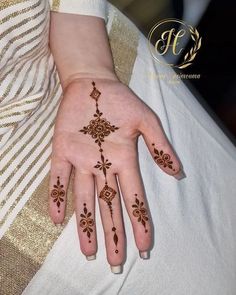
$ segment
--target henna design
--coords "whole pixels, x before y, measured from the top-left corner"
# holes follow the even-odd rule
[[[51,192],[51,196],[54,200],[52,201],[57,203],[56,204],[58,208],[58,213],[60,213],[60,208],[61,202],[64,202],[65,190],[62,188],[65,186],[60,183],[60,178],[58,175],[57,180],[57,184],[53,186],[54,188]]]
[[[83,232],[87,233],[88,241],[90,244],[91,242],[90,238],[91,236],[92,231],[93,233],[93,229],[91,228],[94,224],[94,220],[91,218],[92,214],[91,212],[88,212],[88,210],[86,206],[86,203],[84,203],[84,209],[82,214],[80,214],[81,219],[80,222],[80,227],[84,228],[83,229]]]
[[[148,231],[146,228],[146,221],[148,221],[148,216],[147,209],[143,207],[144,203],[140,201],[137,197],[137,194],[135,194],[135,204],[132,205],[133,209],[134,207],[133,214],[134,216],[138,218],[138,222],[141,222],[145,229],[145,233],[149,232]]]
[[[98,105],[98,100],[101,94],[101,92],[96,88],[94,80],[92,83],[93,89],[90,95],[96,102],[96,111],[94,115],[94,119],[90,121],[88,125],[83,127],[84,128],[79,131],[86,135],[87,134],[91,136],[95,141],[99,148],[100,155],[101,161],[97,161],[97,164],[93,167],[102,171],[105,178],[105,184],[98,197],[102,199],[107,203],[109,209],[112,222],[113,226],[112,227],[112,231],[114,232],[113,236],[113,240],[116,247],[115,253],[119,252],[117,248],[118,242],[118,236],[116,232],[116,228],[114,224],[112,204],[112,200],[113,200],[117,193],[114,189],[109,186],[107,180],[107,170],[113,165],[109,160],[105,158],[103,153],[102,144],[104,141],[105,137],[116,131],[119,127],[111,124],[106,118],[102,117],[103,113],[99,110]]]
[[[162,165],[163,165],[164,168],[168,167],[169,168],[173,170],[174,172],[175,170],[172,165],[173,165],[173,161],[171,161],[171,156],[168,154],[163,152],[163,150],[160,150],[160,151],[155,148],[155,144],[153,142],[152,146],[154,147],[154,152],[155,154],[154,159],[157,164]]]

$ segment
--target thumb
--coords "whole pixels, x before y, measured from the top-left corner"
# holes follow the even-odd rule
[[[162,127],[160,119],[157,116],[151,109],[148,109],[144,116],[142,121],[140,125],[139,131],[141,132],[147,146],[156,164],[166,173],[170,175],[175,177],[176,179],[180,180],[185,177],[181,163],[174,151],[166,136]]]

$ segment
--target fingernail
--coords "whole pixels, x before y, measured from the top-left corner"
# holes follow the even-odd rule
[[[54,223],[56,227],[61,227],[61,224],[59,223]]]
[[[149,257],[149,252],[147,251],[139,251],[140,257],[140,258],[144,259],[148,259]]]
[[[183,170],[180,170],[177,174],[173,175],[177,180],[183,180],[181,179],[186,178],[186,175]]]
[[[111,266],[111,271],[115,274],[121,273],[122,271],[122,266],[120,265],[116,265],[118,266]]]
[[[96,259],[96,255],[92,255],[90,256],[86,256],[86,258],[88,261],[95,260]]]

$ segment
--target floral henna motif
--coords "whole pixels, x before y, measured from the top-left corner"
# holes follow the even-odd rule
[[[147,209],[143,207],[144,203],[139,201],[138,197],[137,199],[137,194],[135,194],[135,204],[132,205],[132,208],[134,208],[133,213],[134,216],[138,218],[138,222],[141,222],[145,229],[145,233],[149,232],[148,231],[146,228],[146,221],[148,221],[148,216]]]
[[[82,128],[84,129],[80,130],[82,132],[85,134],[89,134],[90,135],[95,139],[95,143],[100,143],[104,142],[104,138],[110,134],[110,133],[115,131],[115,130],[119,128],[114,126],[110,124],[110,122],[103,118],[101,118],[102,113],[98,112],[98,114],[94,114],[95,117],[98,117],[95,119],[90,121],[89,125]]]
[[[89,240],[88,242],[91,243],[90,236],[91,238],[91,234],[93,231],[92,227],[94,224],[94,220],[91,218],[92,214],[91,212],[88,212],[86,205],[86,203],[84,203],[84,209],[82,214],[80,214],[81,219],[80,222],[80,227],[83,228],[83,232],[86,233]]]
[[[60,208],[61,202],[64,202],[65,192],[66,191],[62,188],[65,186],[60,183],[60,178],[58,175],[57,180],[57,184],[53,186],[54,188],[51,192],[51,197],[53,198],[53,202],[55,202],[58,208],[58,213],[60,213]]]
[[[93,167],[103,171],[104,176],[106,176],[106,170],[109,169],[112,164],[111,164],[107,158],[106,161],[103,155],[104,154],[101,154],[101,162],[99,161],[97,161],[97,164]]]
[[[101,161],[97,161],[97,164],[93,167],[102,171],[105,178],[105,184],[99,195],[99,198],[103,199],[108,205],[112,222],[113,240],[116,247],[115,253],[119,252],[117,248],[118,242],[118,237],[116,232],[116,228],[114,224],[112,204],[112,200],[113,200],[117,193],[114,189],[109,186],[107,180],[107,170],[111,167],[112,163],[107,159],[106,160],[103,153],[102,144],[106,136],[110,135],[114,131],[120,128],[113,125],[106,119],[102,117],[103,113],[99,110],[98,105],[98,100],[101,94],[101,93],[96,87],[94,82],[92,82],[93,89],[90,95],[96,102],[96,111],[94,115],[94,119],[90,121],[88,125],[83,127],[84,128],[78,131],[89,135],[94,139],[96,144],[98,144],[99,148],[100,155]]]
[[[173,170],[174,171],[176,170],[173,167],[173,161],[171,161],[171,158],[169,154],[163,152],[163,150],[160,150],[160,151],[155,148],[155,144],[153,142],[152,146],[154,147],[154,152],[155,154],[154,159],[157,164],[161,165],[165,168],[167,167]]]

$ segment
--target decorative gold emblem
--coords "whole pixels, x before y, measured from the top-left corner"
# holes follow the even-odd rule
[[[163,56],[170,52],[171,54],[175,55],[181,55],[185,48],[180,48],[181,39],[187,38],[191,38],[193,44],[188,52],[184,56],[182,59],[180,57],[178,64],[166,63],[167,64],[173,67],[181,69],[185,68],[191,65],[197,54],[200,48],[202,43],[202,39],[199,34],[198,30],[190,25],[181,20],[175,19],[164,19],[153,26],[149,33],[148,37],[149,41],[149,48],[152,55],[155,60],[161,63],[165,63],[164,61],[161,61],[160,56]],[[181,43],[185,45],[185,42]]]

